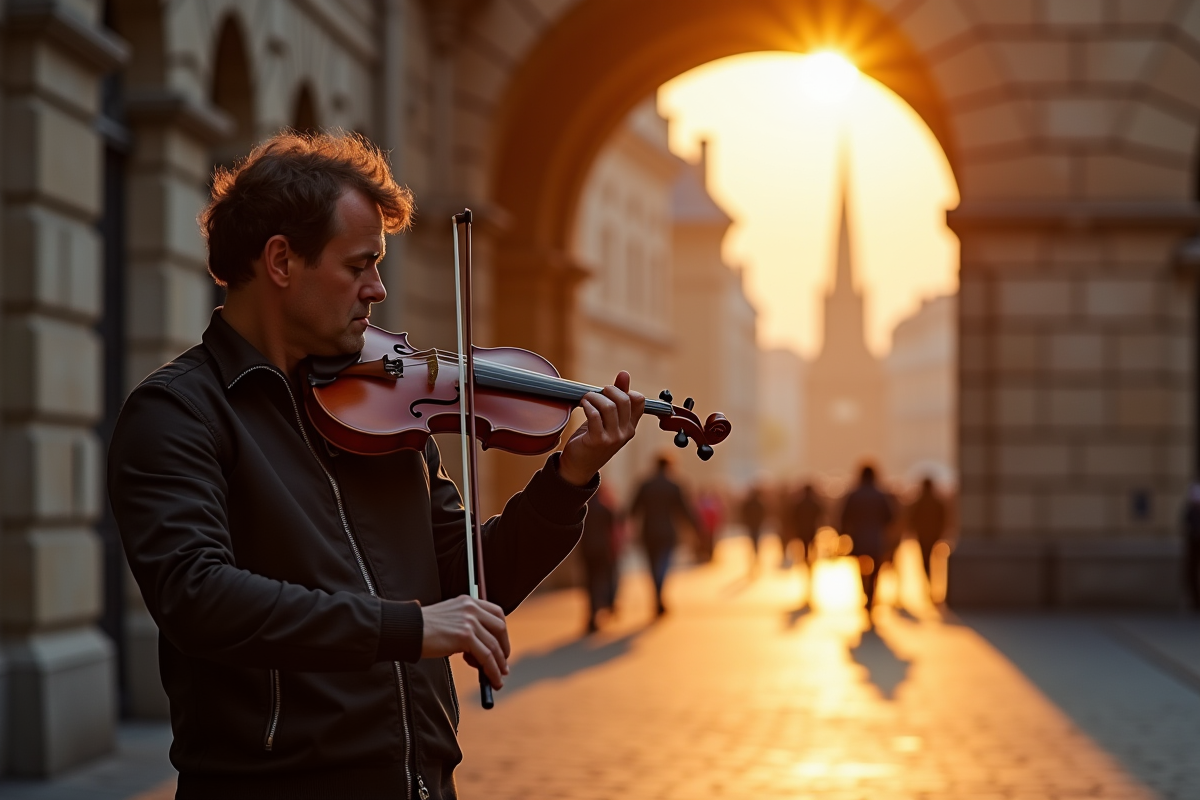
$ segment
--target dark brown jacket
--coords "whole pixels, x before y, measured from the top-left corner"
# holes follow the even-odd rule
[[[121,413],[109,454],[109,493],[131,568],[159,630],[160,670],[170,702],[174,738],[170,758],[180,774],[178,798],[416,798],[422,784],[434,799],[455,797],[452,772],[462,756],[456,742],[458,707],[448,659],[421,659],[422,618],[419,606],[467,593],[462,505],[456,488],[441,467],[436,446],[379,457],[361,457],[326,446],[303,417],[297,388],[216,313],[200,344],[152,374],[131,394]],[[560,479],[555,455],[483,530],[491,599],[511,612],[570,551],[581,533],[585,505],[599,479],[580,489]]]

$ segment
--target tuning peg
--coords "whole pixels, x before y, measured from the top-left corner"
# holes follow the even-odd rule
[[[693,398],[689,397],[684,400],[684,408],[690,411],[694,408],[695,402]]]
[[[675,445],[679,448],[685,448],[688,444],[688,437],[683,430],[678,431],[673,440]]]
[[[673,403],[673,394],[667,389],[663,389],[659,394],[659,399],[667,403]]]
[[[702,461],[708,461],[713,456],[714,452],[713,448],[707,444],[701,444],[697,446],[697,454]]]

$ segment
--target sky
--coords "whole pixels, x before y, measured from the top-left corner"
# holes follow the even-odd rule
[[[700,139],[709,139],[709,190],[737,221],[723,244],[727,262],[745,267],[748,296],[759,311],[759,339],[764,347],[786,347],[810,357],[820,348],[822,296],[832,283],[838,204],[837,173],[839,142],[847,142],[850,166],[850,222],[857,283],[866,290],[867,343],[877,355],[887,354],[894,325],[917,310],[922,299],[957,290],[958,241],[945,225],[945,210],[958,204],[958,193],[951,169],[939,143],[919,116],[896,94],[832,54],[754,53],[722,59],[689,71],[659,88],[658,111],[671,120],[671,150],[690,161],[698,158]]]

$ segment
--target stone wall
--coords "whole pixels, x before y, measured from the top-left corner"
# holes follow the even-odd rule
[[[48,775],[109,750],[113,741],[116,696],[113,645],[93,625],[101,613],[101,546],[92,525],[99,513],[101,498],[100,444],[92,429],[101,416],[99,342],[92,328],[101,314],[101,245],[94,226],[102,211],[102,144],[95,125],[100,99],[99,78],[126,60],[127,47],[99,25],[97,3],[8,2],[3,33],[3,115],[0,126],[5,155],[2,165],[3,217],[0,226],[3,284],[0,350],[3,358],[0,513],[0,632],[7,673],[4,755],[8,772],[25,776]]]

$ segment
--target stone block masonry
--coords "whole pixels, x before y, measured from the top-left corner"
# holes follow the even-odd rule
[[[3,755],[8,772],[29,777],[54,774],[110,750],[114,740],[116,675],[113,644],[94,626],[100,612],[101,548],[91,525],[99,514],[101,453],[93,429],[101,414],[101,365],[99,343],[93,328],[101,310],[101,256],[94,227],[101,210],[101,142],[95,130],[100,77],[126,59],[125,44],[97,25],[98,3],[12,2],[7,5],[2,45],[5,65],[0,141],[4,144],[0,249],[5,291],[1,307],[0,344],[6,376],[0,395],[3,506],[0,510],[0,644],[6,663]]]

